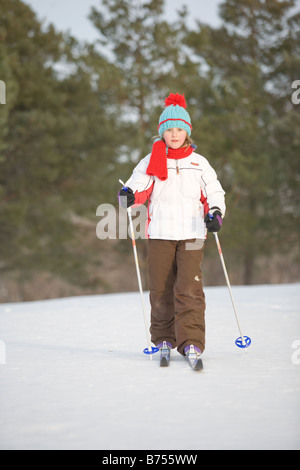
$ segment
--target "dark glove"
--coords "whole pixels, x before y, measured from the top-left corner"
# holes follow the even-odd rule
[[[119,203],[122,207],[127,208],[128,208],[134,204],[135,202],[135,197],[132,189],[128,187],[129,188],[123,188],[119,191],[118,196]]]
[[[205,221],[208,232],[219,232],[221,228],[222,224],[223,221],[221,212],[219,208],[212,208],[216,210],[211,214],[211,212],[207,213],[204,220]]]

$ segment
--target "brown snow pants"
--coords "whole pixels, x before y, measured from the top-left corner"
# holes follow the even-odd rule
[[[185,346],[192,344],[199,347],[203,353],[205,346],[205,296],[203,290],[201,268],[204,252],[204,240],[189,240],[177,241],[148,239],[148,269],[150,289],[151,317],[151,325],[150,330],[152,343],[157,344],[163,341],[169,341],[183,355]]]

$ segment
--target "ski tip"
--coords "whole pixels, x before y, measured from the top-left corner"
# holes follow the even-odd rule
[[[202,358],[201,360],[200,358],[194,366],[193,369],[197,371],[199,371],[203,370],[204,367],[203,366]]]
[[[185,357],[188,363],[192,369],[192,370],[196,371],[200,371],[204,369],[203,364],[203,362],[201,358],[200,358],[195,361],[191,361],[186,355]]]
[[[163,357],[162,359],[161,357],[160,363],[160,367],[165,367],[169,366],[170,362],[170,361],[167,357]]]

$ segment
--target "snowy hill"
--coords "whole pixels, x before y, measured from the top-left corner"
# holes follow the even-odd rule
[[[0,305],[0,428],[0,449],[125,449],[168,450],[235,449],[300,449],[300,284],[269,286],[234,287],[233,292],[244,334],[251,336],[253,343],[246,353],[235,346],[234,341],[239,335],[227,288],[206,288],[207,310],[207,348],[203,356],[204,372],[193,372],[176,350],[172,352],[172,362],[169,368],[158,368],[158,356],[154,356],[152,362],[142,351],[146,344],[139,293],[70,298],[47,301]],[[149,311],[148,297],[145,293],[146,304]]]

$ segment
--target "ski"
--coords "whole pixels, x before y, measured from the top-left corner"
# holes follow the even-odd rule
[[[192,362],[188,359],[187,359],[189,364],[193,370],[197,371],[199,370],[203,370],[203,363],[201,358],[198,359],[193,362]]]
[[[170,362],[170,353],[171,349],[168,346],[166,342],[167,341],[164,341],[162,346],[160,349],[160,367],[164,367],[169,366]]]
[[[202,370],[203,368],[203,364],[202,360],[195,350],[193,345],[191,345],[189,350],[185,357],[187,361],[193,370]]]

